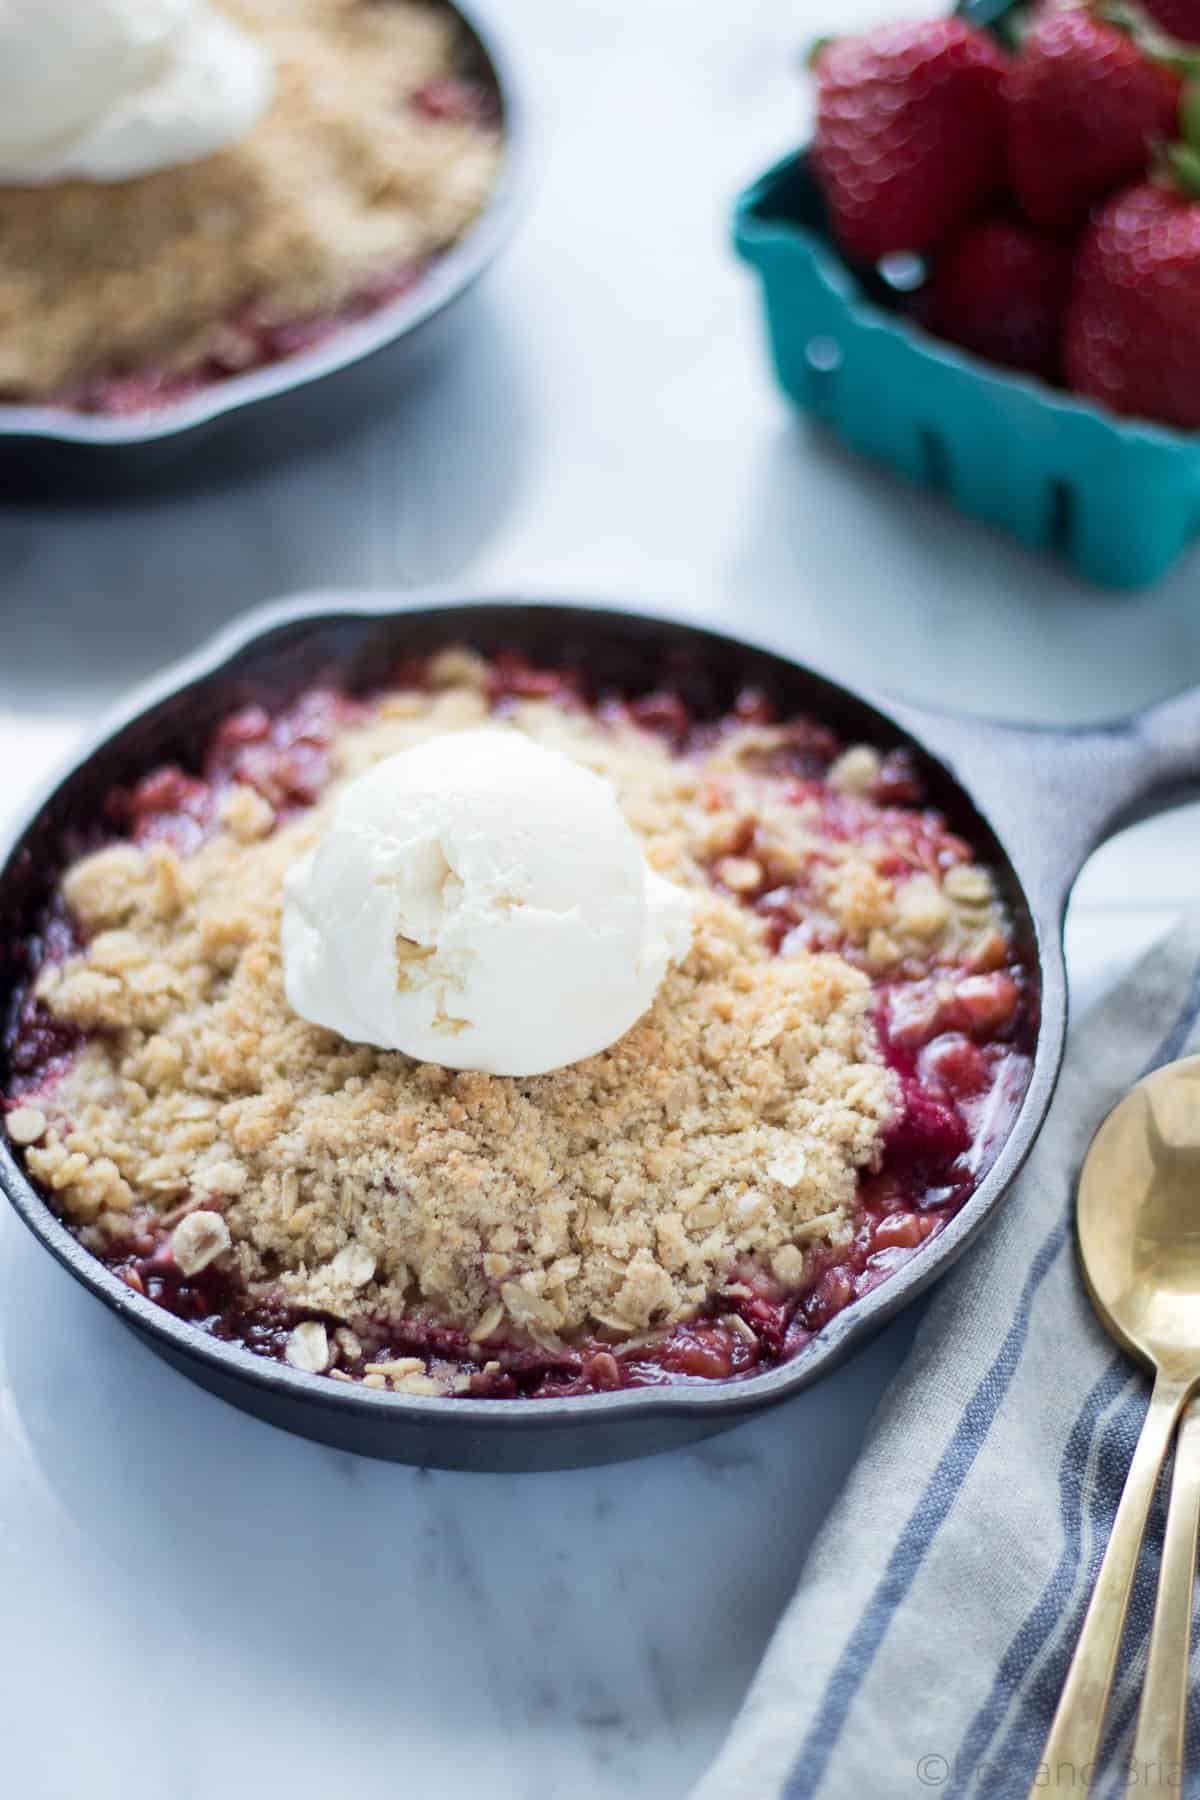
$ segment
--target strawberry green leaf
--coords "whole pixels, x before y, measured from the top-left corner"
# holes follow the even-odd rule
[[[1200,153],[1200,78],[1192,77],[1184,86],[1180,97],[1179,122],[1180,134],[1186,145]]]
[[[1168,145],[1164,156],[1174,184],[1188,199],[1200,200],[1200,150],[1184,143]]]
[[[1147,58],[1184,76],[1200,73],[1200,50],[1184,44],[1161,29],[1149,13],[1133,0],[1096,0],[1091,9],[1095,17],[1127,33]]]

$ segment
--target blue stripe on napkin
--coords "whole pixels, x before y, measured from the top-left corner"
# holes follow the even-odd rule
[[[1146,1385],[1131,1363],[1118,1352],[1092,1385],[1067,1437],[1058,1472],[1061,1551],[1053,1571],[1005,1652],[991,1690],[970,1721],[941,1791],[946,1800],[966,1800],[981,1767],[992,1773],[981,1793],[997,1793],[995,1770],[1011,1770],[1013,1794],[1024,1793],[1035,1772],[1048,1724],[1078,1634],[1146,1404]],[[1070,1241],[1070,1203],[1064,1195],[1065,1210],[1044,1238],[1026,1278],[1014,1316],[995,1357],[980,1379],[892,1550],[882,1574],[831,1672],[782,1790],[786,1800],[813,1800],[825,1783],[851,1710],[872,1670],[881,1646],[939,1536],[1021,1366],[1039,1289]],[[1109,1753],[1130,1733],[1136,1715],[1138,1666],[1143,1661],[1157,1575],[1157,1556],[1151,1551],[1139,1569],[1118,1675],[1114,1713],[1105,1749]],[[1175,1059],[1186,1050],[1200,1014],[1200,966],[1192,965],[1181,1005],[1140,1073]],[[1095,1463],[1095,1478],[1085,1494],[1082,1473]],[[1089,1551],[1086,1577],[1079,1579],[1086,1541]],[[1161,1538],[1161,1499],[1156,1524]]]

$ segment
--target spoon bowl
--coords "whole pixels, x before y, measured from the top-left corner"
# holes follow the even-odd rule
[[[1108,1330],[1125,1349],[1160,1372],[1194,1382],[1200,1375],[1200,1055],[1158,1069],[1138,1083],[1107,1117],[1094,1138],[1080,1179],[1077,1204],[1077,1232],[1084,1276],[1092,1302]]]

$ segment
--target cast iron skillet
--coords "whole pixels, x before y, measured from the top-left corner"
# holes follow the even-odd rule
[[[460,642],[484,652],[515,647],[541,662],[581,665],[596,679],[638,692],[671,675],[703,710],[723,711],[747,682],[764,686],[785,714],[810,713],[853,741],[911,745],[932,799],[992,866],[1011,912],[1018,945],[1040,980],[1041,1022],[1030,1086],[1009,1136],[972,1198],[944,1230],[879,1288],[841,1313],[790,1362],[747,1380],[544,1400],[502,1401],[414,1398],[334,1384],[212,1339],[136,1294],[79,1245],[46,1205],[0,1140],[0,1185],[30,1229],[67,1269],[160,1355],[205,1388],[278,1426],[341,1448],[399,1461],[481,1470],[584,1466],[674,1447],[712,1434],[818,1381],[956,1259],[1002,1198],[1030,1148],[1048,1107],[1059,1064],[1067,1012],[1060,932],[1069,888],[1090,849],[1119,824],[1175,797],[1200,774],[1200,689],[1104,729],[1064,733],[993,725],[868,697],[771,651],[696,626],[626,610],[514,599],[457,601],[440,596],[370,593],[344,598],[317,594],[260,609],[140,693],[29,810],[0,853],[0,1015],[19,976],[19,947],[58,874],[65,832],[94,818],[104,793],[166,760],[194,758],[221,717],[254,699],[277,705],[331,670],[353,688],[379,677],[397,658]]]
[[[487,0],[442,1],[462,22],[469,71],[494,93],[504,136],[504,152],[495,187],[483,211],[459,241],[433,262],[413,289],[367,319],[339,330],[324,344],[247,373],[224,378],[191,399],[127,419],[85,415],[50,406],[0,405],[0,480],[8,491],[37,492],[79,482],[117,488],[159,478],[202,444],[207,451],[219,437],[243,459],[257,460],[285,447],[324,436],[367,405],[382,388],[406,377],[433,346],[447,310],[470,289],[507,241],[515,223],[525,165],[526,121],[511,64],[479,14]]]

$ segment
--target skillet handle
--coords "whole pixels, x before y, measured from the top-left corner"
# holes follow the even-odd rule
[[[1105,726],[1067,730],[995,723],[908,707],[896,708],[917,737],[945,761],[995,827],[1021,873],[1031,902],[1047,922],[1060,918],[1075,879],[1093,849],[1119,829],[1200,792],[1200,688],[1190,689],[1142,712]]]

